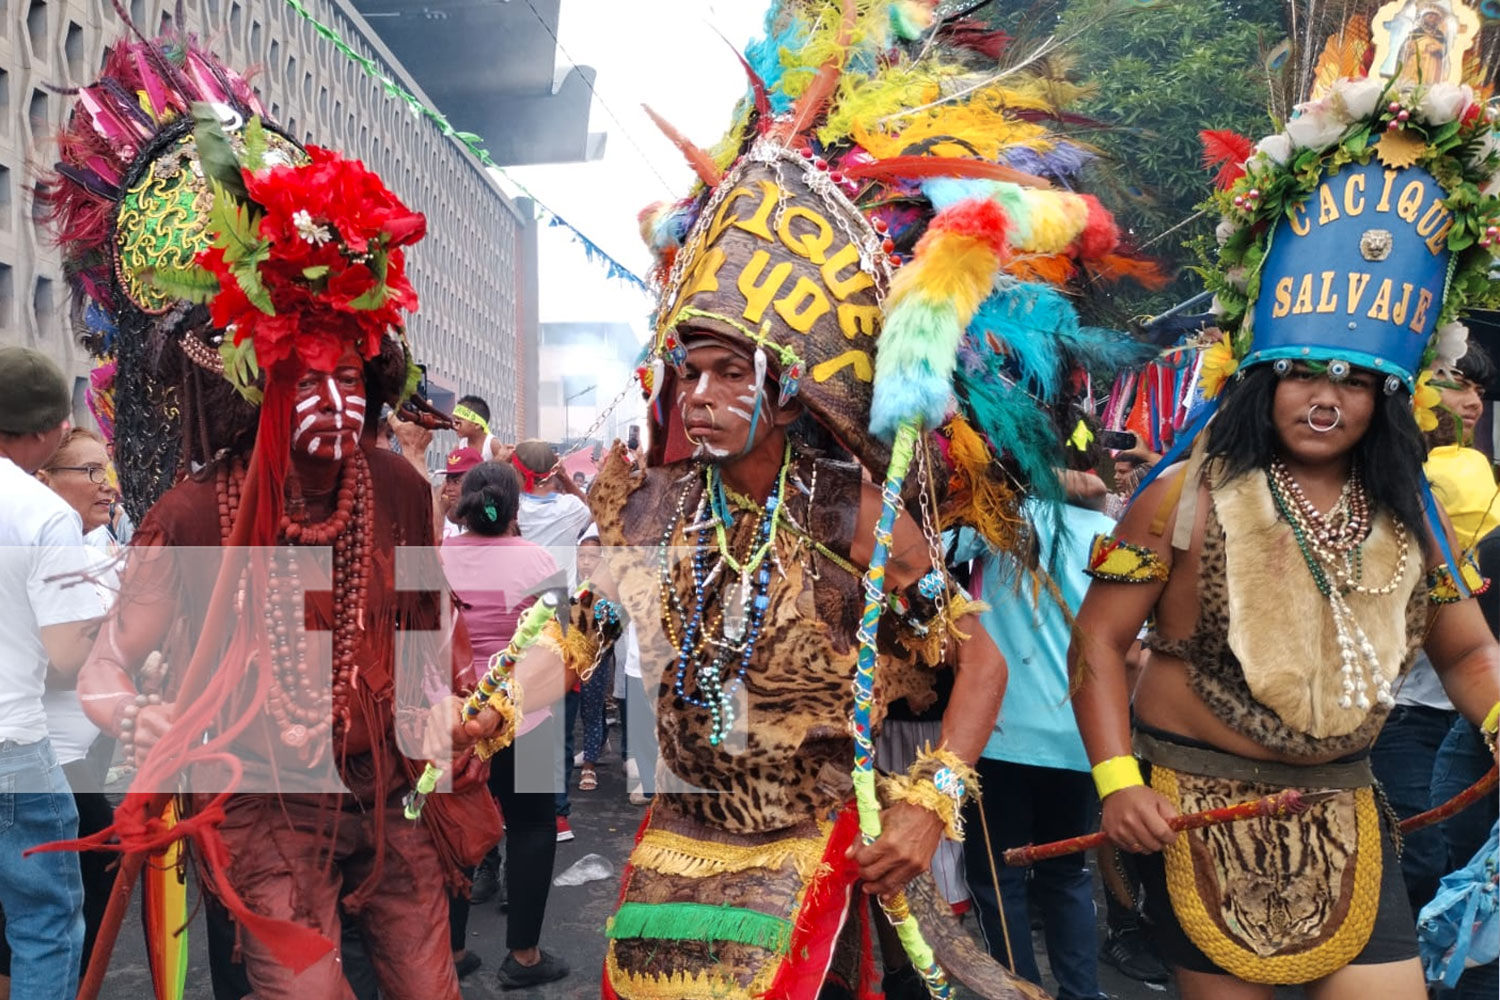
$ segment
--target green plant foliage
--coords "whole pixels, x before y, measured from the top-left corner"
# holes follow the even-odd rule
[[[1217,219],[1204,214],[1183,226],[1212,188],[1212,173],[1203,166],[1200,129],[1226,129],[1255,139],[1269,131],[1269,82],[1262,55],[1284,37],[1279,0],[1160,0],[1148,5],[1110,0],[1070,0],[1062,14],[1060,35],[1076,34],[1065,47],[1075,57],[1071,76],[1094,90],[1077,110],[1108,125],[1107,131],[1078,134],[1105,154],[1089,171],[1084,184],[1106,202],[1133,243],[1179,274],[1164,291],[1154,293],[1126,281],[1108,290],[1114,312],[1126,317],[1153,314],[1200,291],[1202,281],[1187,267],[1196,260],[1190,246],[1198,236],[1211,236]]]

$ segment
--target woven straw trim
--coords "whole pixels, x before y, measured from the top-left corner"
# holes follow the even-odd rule
[[[1379,819],[1373,788],[1355,789],[1357,844],[1353,893],[1346,919],[1330,938],[1299,954],[1262,957],[1231,940],[1219,929],[1196,890],[1190,847],[1186,837],[1179,836],[1164,850],[1167,884],[1173,909],[1186,935],[1210,960],[1237,978],[1254,983],[1289,985],[1315,981],[1345,966],[1364,949],[1371,934],[1377,913],[1382,867]],[[1181,804],[1176,772],[1166,767],[1152,766],[1151,785],[1177,807]]]

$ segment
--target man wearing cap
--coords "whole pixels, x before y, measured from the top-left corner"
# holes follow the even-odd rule
[[[443,483],[438,487],[434,509],[435,517],[435,532],[441,540],[461,533],[463,529],[452,517],[460,495],[462,481],[467,472],[484,462],[479,450],[468,446],[461,446],[452,450],[446,458]]]
[[[7,498],[0,512],[0,600],[7,610],[0,617],[0,789],[0,812],[10,820],[0,830],[0,902],[7,916],[6,935],[12,952],[11,981],[16,997],[70,999],[76,992],[84,932],[79,856],[70,852],[22,856],[31,846],[76,836],[77,815],[64,774],[51,749],[42,697],[49,680],[71,685],[90,648],[102,608],[95,588],[89,582],[80,517],[59,497],[33,477],[57,449],[70,412],[70,393],[61,372],[42,355],[25,347],[0,348],[0,493]]]

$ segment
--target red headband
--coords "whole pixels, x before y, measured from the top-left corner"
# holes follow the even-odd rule
[[[545,473],[536,473],[523,463],[518,455],[513,452],[510,458],[511,464],[521,476],[523,481],[523,489],[527,492],[534,492],[540,482],[550,477],[556,468]]]

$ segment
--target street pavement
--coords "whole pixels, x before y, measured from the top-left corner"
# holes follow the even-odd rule
[[[541,946],[563,957],[573,969],[569,978],[535,989],[504,992],[497,985],[494,974],[505,954],[505,917],[494,901],[472,908],[468,931],[468,947],[483,959],[482,967],[463,981],[464,1000],[486,1000],[503,997],[520,1000],[597,1000],[605,946],[603,927],[617,899],[618,879],[645,809],[628,803],[620,758],[617,752],[618,729],[611,729],[611,744],[599,766],[599,787],[584,793],[575,788],[570,792],[575,840],[558,845],[554,874],[560,874],[591,853],[608,860],[613,874],[609,878],[576,886],[551,888]],[[152,995],[139,919],[134,911],[126,922],[101,996],[106,1000],[146,1000]],[[189,898],[195,916],[189,929],[191,957],[185,1000],[212,1000],[202,919]],[[1100,966],[1101,988],[1114,1000],[1178,1000],[1174,987],[1154,987],[1125,978],[1106,966]],[[1038,933],[1034,943],[1039,960],[1045,968],[1045,948]],[[975,996],[959,988],[955,996],[967,1000]],[[1055,991],[1056,983],[1047,977],[1043,985]]]

